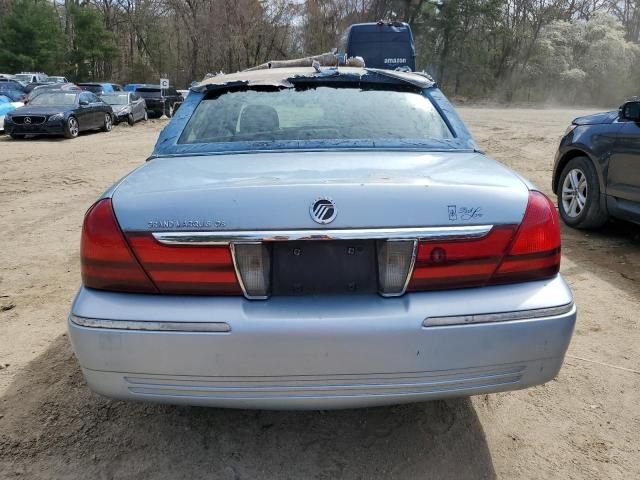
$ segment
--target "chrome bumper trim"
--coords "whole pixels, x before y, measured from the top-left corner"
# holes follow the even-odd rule
[[[230,325],[224,322],[175,322],[153,321],[134,321],[120,320],[102,319],[79,317],[71,314],[68,319],[73,323],[79,326],[91,328],[98,328],[122,330],[154,331],[163,332],[190,332],[213,333],[224,333],[232,331]]]
[[[369,239],[392,240],[410,239],[419,240],[429,240],[433,239],[444,240],[481,238],[489,233],[493,225],[434,227],[416,228],[379,228],[357,229],[325,229],[245,231],[171,232],[157,232],[151,233],[158,242],[169,245],[227,245],[234,242],[262,242],[316,240],[365,240]]]
[[[423,327],[430,327],[460,325],[499,322],[518,320],[534,319],[546,317],[552,317],[568,313],[575,308],[573,302],[561,306],[546,308],[528,310],[472,315],[451,316],[439,317],[428,317],[423,322]]]

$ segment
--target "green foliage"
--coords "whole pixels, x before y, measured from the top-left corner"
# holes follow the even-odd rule
[[[418,63],[436,76],[439,82],[453,95],[483,96],[489,93],[495,85],[496,79],[495,51],[489,46],[496,43],[494,37],[499,31],[498,26],[503,0],[446,0],[440,4],[424,2],[413,27],[416,40]]]
[[[78,79],[96,79],[106,73],[105,64],[118,56],[118,50],[114,43],[112,35],[105,27],[103,17],[99,11],[89,6],[73,6],[70,11],[74,29],[74,36],[72,46],[68,56],[71,66],[71,76]]]
[[[51,4],[45,1],[31,0],[18,0],[12,6],[11,12],[4,17],[0,25],[0,71],[6,71],[13,72],[25,70],[56,72],[63,63],[65,47],[64,35],[60,27],[60,20],[55,10]]]
[[[58,0],[55,11],[53,0],[0,0],[0,71],[40,70],[50,73],[64,73],[73,80],[108,80],[124,82],[155,82],[166,73],[174,85],[187,85],[209,72],[234,71],[267,61],[322,53],[336,47],[349,24],[382,19],[409,21],[415,36],[418,68],[430,72],[448,95],[459,98],[491,98],[508,101],[556,101],[571,103],[617,105],[627,96],[637,94],[640,75],[640,2],[594,2],[587,0],[179,0],[140,0],[126,1],[100,0]]]

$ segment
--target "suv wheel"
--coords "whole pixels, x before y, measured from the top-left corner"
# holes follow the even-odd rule
[[[70,139],[78,137],[79,132],[79,126],[78,122],[76,118],[71,115],[67,120],[65,125],[64,134],[65,137]]]
[[[564,222],[571,227],[583,229],[600,227],[605,224],[608,219],[607,213],[602,207],[600,201],[600,188],[596,172],[590,160],[585,157],[576,157],[569,161],[561,173],[558,184],[558,210]]]
[[[10,136],[13,140],[14,139],[20,140],[25,138],[25,135],[21,134],[10,134]]]

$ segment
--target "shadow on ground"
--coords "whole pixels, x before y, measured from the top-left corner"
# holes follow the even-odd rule
[[[66,336],[62,336],[20,373],[0,402],[0,478],[89,478],[93,479],[164,478],[170,479],[343,478],[434,478],[468,479],[496,478],[483,430],[470,401],[466,399],[357,410],[297,412],[252,411],[170,406],[112,401],[91,393],[86,386]]]
[[[640,225],[617,220],[609,222],[600,229],[592,230],[578,230],[562,225],[562,244],[563,254],[578,265],[577,272],[564,270],[565,274],[579,273],[585,269],[631,294],[637,294],[640,290]]]

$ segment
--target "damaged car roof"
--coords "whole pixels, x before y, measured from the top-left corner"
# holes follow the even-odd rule
[[[350,81],[359,82],[397,84],[403,84],[422,89],[435,86],[433,79],[426,74],[391,70],[349,67],[321,67],[317,70],[312,67],[297,67],[293,68],[278,68],[244,71],[228,74],[221,74],[206,79],[190,88],[197,92],[203,92],[236,86],[256,87],[261,86],[270,86],[284,88],[293,88],[297,82],[320,80]]]
[[[477,151],[478,147],[453,107],[428,74],[379,69],[352,67],[286,67],[236,72],[232,74],[220,74],[206,79],[191,87],[191,92],[169,123],[161,132],[154,149],[149,159],[171,156],[215,155],[219,154],[298,150],[311,151],[332,149],[371,150],[468,151]],[[206,99],[224,92],[238,89],[255,89],[266,88],[287,89],[299,87],[324,86],[340,87],[340,83],[347,87],[361,87],[377,85],[385,89],[412,89],[428,98],[442,115],[453,134],[453,138],[413,140],[389,139],[277,140],[200,143],[180,143],[179,138],[198,105]]]

